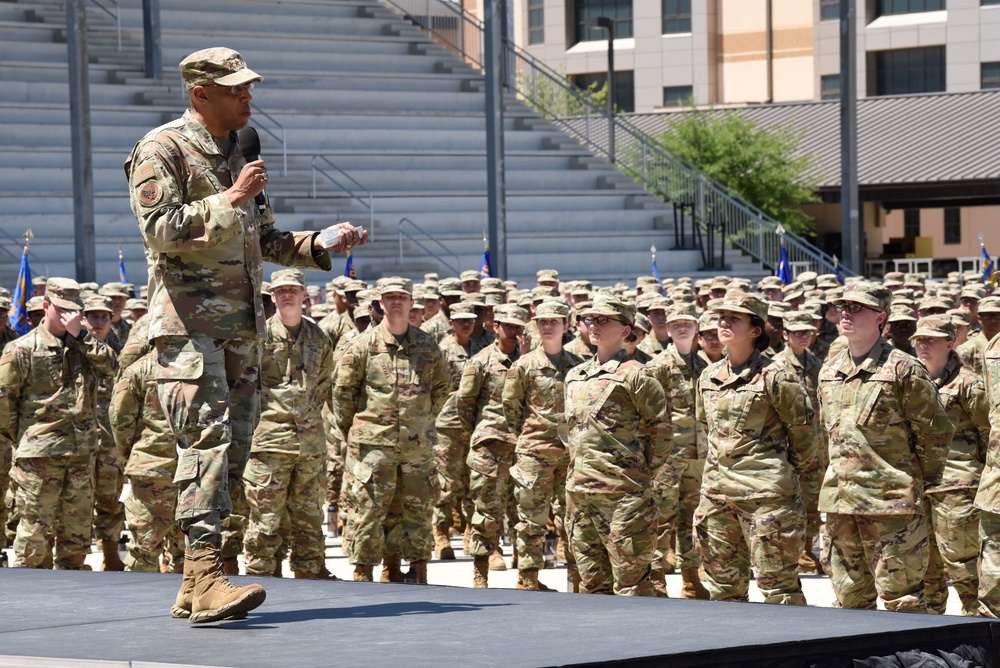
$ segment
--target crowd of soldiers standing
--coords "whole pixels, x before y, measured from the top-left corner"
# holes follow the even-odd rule
[[[258,372],[259,412],[241,484],[230,484],[232,511],[222,525],[224,570],[259,576],[281,575],[286,557],[295,577],[328,579],[323,530],[340,534],[356,580],[395,582],[427,583],[427,561],[455,559],[451,535],[462,535],[474,587],[489,587],[489,572],[508,568],[500,543],[510,541],[520,589],[544,590],[537,573],[557,560],[566,563],[572,592],[666,596],[665,575],[680,570],[684,597],[747,601],[751,569],[767,603],[806,604],[798,574],[826,572],[840,606],[943,613],[951,580],[966,615],[1000,614],[1000,497],[990,418],[1000,399],[1000,301],[977,274],[932,281],[921,275],[887,274],[879,283],[805,272],[787,286],[773,276],[757,282],[723,276],[705,280],[639,278],[634,286],[599,287],[542,269],[530,290],[468,270],[456,278],[382,279],[373,285],[341,276],[321,288],[308,285],[301,269],[281,269],[262,288],[268,324]],[[0,515],[18,567],[81,569],[96,537],[108,570],[183,572],[184,538],[175,521],[179,480],[190,478],[155,390],[158,370],[142,293],[118,282],[99,286],[55,278],[39,280],[28,308],[33,330],[21,338],[6,324],[11,296],[0,292],[0,488],[7,493]],[[131,534],[124,564],[116,548],[124,526]]]

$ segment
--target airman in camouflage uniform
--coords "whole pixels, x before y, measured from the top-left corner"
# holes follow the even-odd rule
[[[301,316],[306,284],[305,275],[298,269],[284,269],[271,274],[271,291],[278,312],[267,321],[269,338],[265,344],[261,367],[261,419],[255,431],[249,460],[244,476],[250,513],[245,542],[247,573],[254,575],[272,575],[279,564],[275,557],[283,542],[289,550],[292,570],[297,578],[315,579],[330,576],[325,566],[325,547],[322,529],[323,515],[317,501],[323,494],[326,469],[326,442],[323,429],[322,406],[329,403],[333,370],[332,347],[329,337],[313,320]]]
[[[797,570],[805,532],[805,509],[801,499],[803,486],[817,466],[813,411],[805,388],[791,371],[760,353],[771,341],[764,328],[768,310],[766,301],[740,291],[732,291],[712,309],[720,314],[719,334],[728,356],[706,368],[699,380],[698,420],[707,428],[708,449],[703,481],[702,500],[693,518],[711,599],[748,601],[749,571],[752,565],[766,603],[805,605]]]
[[[10,486],[10,471],[13,453],[11,445],[7,443],[0,443],[0,551],[7,546],[7,541],[5,528],[8,520],[8,506],[6,497]],[[8,343],[18,338],[19,334],[8,324],[9,318],[8,313],[13,301],[6,295],[1,295],[0,300],[0,355]],[[7,556],[0,552],[0,560]]]
[[[79,285],[70,279],[52,278],[47,282],[42,325],[5,347],[0,362],[0,447],[15,447],[12,475],[17,485],[16,500],[19,522],[14,546],[16,566],[40,568],[50,561],[54,542],[56,569],[82,569],[90,547],[93,504],[93,460],[98,438],[95,412],[97,380],[112,378],[117,364],[112,350],[82,329]]]
[[[99,291],[100,295],[106,297],[110,300],[112,310],[111,327],[116,339],[123,342],[127,339],[130,332],[130,326],[123,316],[123,311],[128,300],[131,296],[126,286],[119,282],[111,282],[103,285]]]
[[[489,558],[499,550],[506,504],[510,488],[509,469],[513,462],[515,437],[509,432],[502,402],[502,395],[506,374],[520,356],[518,339],[523,332],[527,311],[515,305],[502,305],[494,309],[496,341],[469,360],[465,365],[455,400],[458,415],[464,432],[469,435],[470,448],[467,463],[470,469],[469,494],[475,507],[470,523],[470,551],[474,559],[474,586],[480,588],[488,587]]]
[[[568,372],[566,379],[566,419],[569,429],[570,468],[567,474],[567,530],[581,579],[581,593],[654,596],[650,573],[655,550],[657,511],[651,484],[656,471],[669,457],[672,446],[672,434],[663,389],[638,363],[626,360],[622,344],[636,316],[634,307],[614,297],[604,297],[579,314],[585,318],[598,351],[594,358]]]
[[[1000,336],[994,336],[984,350],[984,379],[988,402],[990,429],[985,462],[974,501],[976,508],[980,510],[979,550],[979,611],[982,616],[1000,619]],[[983,307],[990,298],[980,301],[979,317],[983,322]]]
[[[1000,331],[1000,296],[991,296],[983,299],[979,302],[977,316],[982,328],[979,332],[970,335],[968,340],[955,350],[963,365],[971,371],[981,377],[985,377],[985,348]]]
[[[891,303],[891,293],[884,287],[862,281],[848,286],[833,303],[841,313],[841,325],[848,347],[831,356],[820,372],[819,393],[824,426],[829,438],[829,464],[822,483],[819,508],[826,516],[831,577],[839,608],[876,608],[876,594],[891,611],[925,611],[924,581],[928,560],[928,523],[921,506],[925,489],[939,484],[954,429],[939,400],[937,388],[920,362],[890,346],[880,335]]]
[[[569,307],[564,302],[544,302],[537,307],[533,319],[538,326],[541,340],[538,348],[517,360],[507,373],[502,394],[502,404],[510,433],[516,437],[515,460],[510,472],[513,482],[518,515],[516,552],[519,575],[517,589],[547,589],[538,580],[538,570],[544,567],[544,547],[550,510],[557,533],[568,543],[565,533],[565,486],[569,455],[563,440],[567,432],[565,420],[565,377],[569,370],[583,362],[579,358],[565,351],[562,346],[562,336],[568,327]],[[571,579],[579,578],[574,563],[570,563]]]
[[[331,261],[316,232],[278,232],[269,204],[256,205],[254,199],[266,187],[267,171],[261,159],[248,163],[240,150],[237,133],[250,119],[251,85],[261,80],[234,50],[213,47],[187,56],[180,67],[191,105],[183,117],[153,130],[137,143],[124,166],[133,207],[149,263],[149,335],[158,353],[157,381],[163,408],[178,441],[178,464],[175,476],[179,486],[177,515],[187,536],[190,560],[174,611],[196,623],[215,621],[257,607],[265,597],[259,585],[236,587],[222,573],[222,522],[242,500],[242,478],[259,409],[258,391],[260,344],[266,333],[261,287],[262,261],[330,270]],[[335,251],[346,251],[365,240],[352,225],[340,223]],[[231,532],[225,568],[231,572],[240,546]]]
[[[432,552],[432,510],[437,484],[432,446],[428,438],[435,416],[439,414],[449,391],[447,361],[432,336],[407,323],[413,284],[407,279],[391,278],[382,285],[380,302],[386,315],[382,322],[361,334],[349,346],[337,364],[333,393],[334,415],[347,446],[345,469],[351,473],[351,504],[347,555],[355,566],[354,579],[371,582],[373,567],[387,555],[386,564],[398,568],[400,557],[410,562],[414,580],[426,584],[426,566]]]

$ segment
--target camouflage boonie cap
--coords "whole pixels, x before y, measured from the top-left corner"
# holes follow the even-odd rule
[[[103,285],[99,290],[99,294],[103,296],[111,296],[130,297],[130,294],[124,284],[120,282],[110,282]]]
[[[633,326],[638,329],[647,334],[652,330],[651,323],[647,317],[641,313],[636,314],[635,322]]]
[[[956,337],[956,327],[949,316],[945,315],[932,315],[921,318],[917,321],[917,328],[914,334],[909,337],[910,342],[922,337],[945,338],[954,341]]]
[[[534,320],[543,319],[568,319],[570,312],[569,304],[559,301],[554,300],[541,303],[535,308],[535,314],[532,319]]]
[[[889,310],[892,302],[892,293],[883,285],[879,285],[865,281],[860,281],[844,287],[842,294],[832,301],[836,304],[847,302],[858,303],[884,312]]]
[[[967,327],[971,326],[971,322],[970,313],[963,309],[951,309],[946,313],[956,327]]]
[[[39,311],[44,309],[44,301],[45,297],[40,296],[36,296],[28,300],[26,304],[26,309],[28,312]]]
[[[476,319],[478,316],[472,303],[464,302],[460,302],[450,306],[450,319]]]
[[[541,269],[536,272],[536,282],[546,281],[551,282],[559,282],[559,273],[557,270],[547,269]]]
[[[990,313],[1000,313],[1000,296],[991,296],[980,300],[978,311],[979,314]]]
[[[711,306],[712,311],[728,311],[748,314],[756,317],[763,321],[767,320],[767,314],[768,308],[767,303],[757,296],[747,293],[739,291],[731,291],[719,302]]]
[[[706,311],[699,317],[698,326],[700,331],[710,331],[718,329],[719,315],[712,311]]]
[[[681,320],[698,321],[698,316],[695,304],[683,302],[672,305],[667,312],[667,324]]]
[[[239,53],[231,49],[222,47],[214,47],[192,53],[182,60],[179,65],[180,71],[186,87],[189,90],[196,86],[202,86],[214,84],[222,86],[235,86],[263,81],[263,77],[248,68]]]
[[[460,277],[460,281],[464,283],[470,281],[481,282],[482,278],[479,271],[475,270],[466,270],[461,273]]]
[[[528,317],[528,311],[522,307],[510,304],[504,304],[494,308],[494,321],[513,325],[526,326]]]
[[[105,311],[109,313],[113,312],[112,306],[109,297],[100,295],[96,295],[87,298],[84,302],[82,310],[86,313],[92,311]]]
[[[82,310],[83,307],[80,301],[81,286],[73,279],[55,277],[47,279],[45,299],[59,308],[75,310]]]
[[[272,291],[277,287],[286,286],[296,286],[302,288],[306,288],[306,280],[304,274],[301,270],[289,268],[274,271],[271,275],[270,287]]]
[[[782,315],[784,329],[788,331],[818,331],[813,322],[814,319],[812,313],[805,311],[790,311]]]
[[[402,293],[413,296],[413,285],[410,279],[399,277],[388,277],[379,288],[379,292],[380,296],[390,293]]]
[[[636,310],[634,306],[615,297],[606,295],[600,295],[589,308],[580,311],[579,315],[584,317],[601,316],[607,316],[618,319],[630,326],[635,323]]]
[[[776,276],[767,276],[758,281],[757,288],[761,291],[768,289],[781,289],[782,287],[781,279]]]
[[[890,322],[900,322],[907,321],[916,322],[917,318],[914,312],[910,306],[894,304],[891,308],[887,321]]]

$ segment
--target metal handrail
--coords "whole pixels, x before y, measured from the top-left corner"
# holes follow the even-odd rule
[[[398,252],[398,258],[401,266],[404,260],[403,247],[403,237],[404,235],[428,255],[433,257],[443,264],[456,276],[461,273],[460,267],[461,263],[458,255],[427,232],[412,220],[407,217],[402,217],[399,222],[397,228]],[[403,229],[406,224],[410,225],[439,247],[442,251],[455,259],[455,265],[451,265],[425,246],[419,239]]]
[[[777,232],[778,222],[671,151],[667,147],[618,116],[612,116],[615,144],[620,147],[615,156],[609,155],[608,112],[550,67],[505,40],[502,77],[505,85],[559,127],[596,153],[607,156],[622,170],[682,210],[689,212],[696,224],[710,232],[715,228],[726,239],[765,265],[776,268],[780,258],[780,238]],[[482,22],[453,3],[442,0],[382,0],[433,35],[435,39],[458,52],[463,59],[481,68],[481,39],[474,40],[475,52],[469,50],[469,39],[459,43],[434,25],[433,16],[456,16],[461,20],[461,29],[451,31],[464,36],[469,28],[478,38],[482,35]],[[806,263],[819,272],[835,272],[836,266],[832,257],[797,235],[786,231],[784,238],[791,262]],[[592,132],[591,116],[596,114],[601,120]],[[415,6],[419,3],[426,7],[422,16]],[[841,266],[845,274],[855,273]],[[431,5],[442,12],[436,14]]]
[[[327,157],[323,155],[314,155],[311,162],[312,178],[311,198],[317,199],[317,174],[321,175],[346,192],[349,196],[367,209],[369,214],[369,240],[374,241],[374,204],[372,191],[368,189],[342,169],[335,164]],[[330,168],[334,169],[364,193],[363,195],[352,190],[315,163],[320,160],[325,162]]]
[[[251,107],[255,113],[262,115],[276,125],[280,129],[281,136],[276,135],[271,129],[262,126],[259,128],[277,141],[281,143],[283,164],[281,175],[287,177],[288,169],[288,152],[286,136],[286,131],[284,125],[257,105],[251,102]]]
[[[120,6],[117,0],[111,0],[115,6],[115,10],[113,13],[97,0],[89,0],[97,7],[106,14],[115,20],[117,36],[117,42],[116,51],[122,51],[121,38],[121,29]]]

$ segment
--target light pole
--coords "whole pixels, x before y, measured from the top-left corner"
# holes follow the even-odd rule
[[[608,153],[610,161],[615,162],[615,139],[613,86],[614,66],[614,23],[612,19],[607,17],[596,17],[585,20],[586,29],[603,29],[607,31],[608,49],[607,99],[609,122],[609,136]]]

